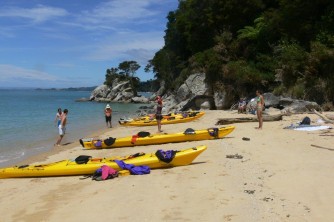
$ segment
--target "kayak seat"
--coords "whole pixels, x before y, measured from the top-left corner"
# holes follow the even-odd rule
[[[104,140],[105,145],[110,146],[114,144],[116,139],[117,138],[110,137]]]
[[[185,135],[192,135],[196,134],[195,130],[191,128],[187,128],[184,132]]]
[[[93,156],[81,155],[79,156],[75,159],[75,162],[78,164],[86,164],[92,157]]]

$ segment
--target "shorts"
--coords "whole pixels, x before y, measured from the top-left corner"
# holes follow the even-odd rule
[[[111,116],[107,117],[109,116],[105,116],[106,123],[107,122],[111,122]]]
[[[61,126],[61,125],[58,126],[59,134],[61,136],[65,134],[66,128]]]
[[[164,117],[160,114],[156,114],[156,120],[162,120],[163,118]]]

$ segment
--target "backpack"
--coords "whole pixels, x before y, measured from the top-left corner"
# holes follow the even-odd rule
[[[310,125],[311,121],[309,117],[306,116],[306,118],[305,116],[300,124],[301,125]]]

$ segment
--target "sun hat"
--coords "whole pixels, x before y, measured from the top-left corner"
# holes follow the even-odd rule
[[[105,109],[107,109],[111,107],[109,106],[111,105],[107,104]]]

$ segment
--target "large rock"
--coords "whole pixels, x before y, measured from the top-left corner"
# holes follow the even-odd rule
[[[112,90],[106,85],[101,85],[94,89],[92,93],[91,92],[90,100],[98,100],[100,98],[106,98],[110,92]]]
[[[292,98],[284,97],[286,98],[282,97],[281,97],[279,101],[279,105],[284,106],[282,107],[290,106],[293,102],[294,100]]]
[[[211,108],[210,102],[209,101],[205,101],[200,105],[201,109],[208,110]]]
[[[176,94],[176,100],[179,102],[181,102],[187,99],[190,99],[198,95],[207,95],[208,93],[208,87],[204,80],[205,80],[205,74],[203,73],[196,73],[198,74],[193,74],[188,77],[184,84],[181,85]]]
[[[103,85],[99,86],[91,93],[90,100],[93,100],[101,102],[120,101],[130,101],[132,97],[134,97],[133,91],[131,87],[130,81],[120,81],[117,79],[115,79],[112,84],[112,87],[106,86],[108,85]]]
[[[264,93],[263,95],[266,107],[278,107],[280,103],[280,98],[276,96],[272,93]]]
[[[143,96],[139,96],[141,97],[133,97],[131,100],[131,102],[136,103],[148,103],[149,101],[149,99]]]
[[[214,92],[214,96],[213,97],[216,108],[219,110],[223,109],[226,105],[225,104],[226,93],[224,92]]]
[[[283,112],[296,113],[301,113],[305,112],[310,111],[313,109],[318,110],[320,109],[320,106],[315,102],[306,101],[302,100],[293,100],[293,102],[289,105],[284,108]]]

